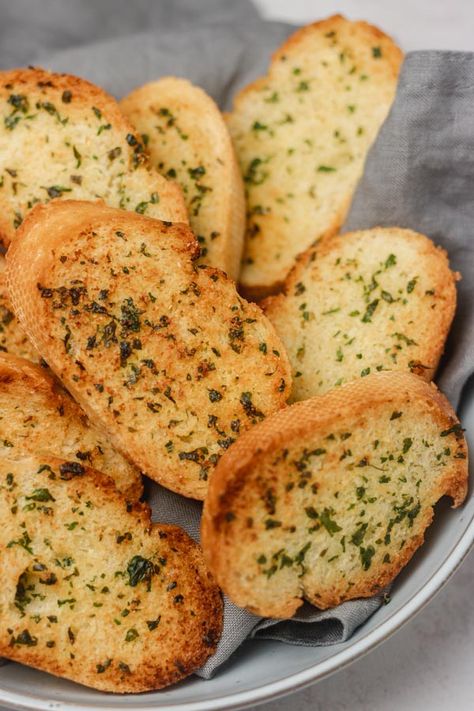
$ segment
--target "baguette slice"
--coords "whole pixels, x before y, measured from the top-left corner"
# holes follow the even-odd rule
[[[225,121],[214,101],[201,89],[184,79],[172,77],[166,77],[136,89],[120,102],[121,109],[140,133],[149,151],[152,164],[161,174],[168,178],[176,179],[182,188],[189,215],[190,225],[197,236],[201,249],[201,262],[223,269],[235,280],[239,275],[245,225],[245,202],[242,179],[232,143]]]
[[[0,459],[0,512],[2,523],[0,535],[0,563],[2,571],[2,585],[0,591],[0,654],[5,657],[100,690],[119,693],[148,691],[174,683],[200,667],[215,650],[222,626],[222,603],[219,591],[205,567],[200,549],[180,528],[151,523],[149,508],[141,504],[130,505],[116,490],[111,480],[92,469],[72,470],[67,461],[40,455],[16,460]]]
[[[0,72],[0,241],[7,246],[30,208],[38,202],[43,203],[53,198],[65,197],[87,200],[100,198],[110,205],[168,220],[187,222],[187,215],[181,191],[177,184],[167,181],[149,166],[142,143],[129,122],[122,114],[116,101],[101,89],[78,77],[47,72],[41,69],[31,68]]]
[[[223,452],[240,433],[285,404],[291,385],[289,362],[270,322],[256,305],[245,302],[236,292],[235,285],[224,273],[209,267],[192,265],[199,250],[193,234],[185,225],[173,225],[100,205],[62,200],[35,207],[23,224],[7,255],[8,281],[15,312],[40,353],[91,418],[101,424],[117,448],[149,476],[174,491],[198,499],[205,497],[208,477]]]
[[[444,494],[451,497],[456,508],[466,496],[468,475],[466,445],[460,424],[447,400],[433,385],[407,373],[379,373],[285,409],[241,437],[222,458],[211,480],[202,523],[202,546],[211,571],[234,603],[260,615],[278,618],[291,617],[305,599],[323,610],[350,599],[370,597],[382,589],[398,574],[424,540],[424,534],[433,517],[433,506]]]
[[[0,255],[0,352],[7,352],[36,363],[39,359],[39,354],[31,343],[15,317],[12,307],[7,288],[5,274],[5,260],[3,255]]]
[[[409,230],[398,228],[376,228],[369,230],[349,233],[326,240],[307,251],[292,270],[285,284],[285,293],[265,300],[264,308],[286,347],[293,370],[293,400],[301,400],[326,391],[347,381],[382,370],[409,370],[430,381],[435,373],[456,308],[456,280],[460,276],[450,271],[446,251],[436,247],[427,237]]]
[[[140,472],[112,447],[106,438],[89,423],[87,417],[66,391],[42,368],[26,360],[2,353],[0,357],[0,458],[47,452],[51,455],[73,461],[75,466],[86,465],[94,468],[113,478],[116,486],[128,500],[135,501],[141,496],[143,488]]]
[[[335,233],[343,222],[355,188],[361,175],[367,152],[387,114],[394,97],[402,54],[392,40],[377,29],[363,22],[351,22],[338,15],[299,30],[275,53],[268,74],[240,92],[236,97],[229,124],[246,185],[248,218],[246,243],[240,280],[245,293],[260,297],[278,290],[297,256],[323,235]]]

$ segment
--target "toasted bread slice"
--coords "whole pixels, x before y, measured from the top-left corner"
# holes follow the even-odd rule
[[[355,188],[361,175],[367,152],[388,112],[394,96],[402,54],[392,40],[377,29],[363,22],[351,22],[338,15],[300,29],[275,53],[268,74],[240,92],[236,97],[229,125],[246,184],[248,220],[241,281],[244,292],[259,297],[276,291],[281,285],[297,256],[323,235],[335,233],[343,222]]]
[[[181,191],[177,184],[166,180],[150,167],[141,141],[113,98],[89,82],[71,75],[50,73],[40,69],[32,68],[0,72],[0,239],[5,246],[13,239],[16,230],[33,204],[46,202],[53,198],[65,197],[88,200],[101,198],[110,205],[172,221],[187,222],[187,215]]]
[[[149,508],[140,504],[130,505],[116,490],[111,480],[96,471],[59,459],[36,455],[18,460],[0,459],[0,513],[2,524],[0,535],[0,562],[2,573],[0,596],[0,654],[5,657],[103,691],[122,693],[156,689],[178,681],[200,667],[215,650],[222,626],[222,603],[219,591],[205,567],[200,549],[180,528],[151,523]]]
[[[423,542],[425,530],[432,520],[434,504],[445,494],[451,497],[455,506],[460,506],[467,492],[467,462],[466,445],[460,424],[447,400],[435,388],[412,373],[379,373],[286,408],[241,437],[222,458],[210,482],[202,523],[202,543],[206,559],[222,588],[236,604],[258,614],[278,618],[291,617],[305,599],[323,610],[349,599],[373,596],[393,579]]]
[[[192,265],[199,248],[191,231],[185,225],[173,225],[100,205],[62,200],[35,207],[23,224],[7,255],[7,276],[15,312],[40,353],[93,420],[99,422],[120,451],[130,457],[140,469],[165,486],[189,497],[205,498],[208,476],[224,451],[240,433],[285,404],[291,385],[289,362],[270,322],[256,304],[248,304],[237,294],[234,283],[224,273],[212,268]]]
[[[434,376],[456,308],[456,273],[450,271],[446,253],[426,237],[413,231],[397,228],[375,228],[334,237],[317,245],[304,254],[290,274],[285,285],[285,294],[267,299],[263,305],[287,350],[293,370],[293,400],[302,400],[330,389],[350,380],[383,370],[410,370],[429,381]]]
[[[198,239],[201,249],[201,262],[223,269],[232,279],[237,279],[240,270],[245,224],[245,202],[242,178],[226,123],[216,104],[203,90],[183,78],[165,77],[135,90],[120,102],[120,107],[139,132],[150,154],[152,164],[164,177],[176,179],[182,188],[188,211],[190,224]]]
[[[0,255],[0,352],[7,352],[34,362],[39,361],[39,354],[29,340],[17,320],[13,312],[12,307],[8,293],[5,276],[5,260],[3,255]]]
[[[140,472],[112,447],[106,438],[90,424],[87,417],[66,391],[42,368],[24,359],[1,353],[0,358],[0,458],[24,455],[26,453],[46,453],[92,467],[113,478],[116,486],[129,501],[139,499],[143,489]]]

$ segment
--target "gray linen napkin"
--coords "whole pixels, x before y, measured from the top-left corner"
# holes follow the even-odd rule
[[[344,231],[382,225],[396,225],[417,230],[427,235],[447,250],[452,268],[460,272],[463,278],[458,284],[458,304],[455,318],[437,380],[438,384],[454,406],[458,407],[463,389],[474,370],[474,54],[462,52],[418,51],[407,55],[402,70],[396,100],[366,163],[364,176],[358,187]]]
[[[265,71],[270,54],[294,28],[282,23],[264,22],[248,0],[142,0],[132,3],[123,0],[44,0],[39,4],[33,0],[0,0],[0,67],[34,62],[56,70],[76,73],[94,81],[119,97],[143,82],[168,74],[185,76],[204,88],[225,108],[237,89]],[[395,224],[421,230],[448,249],[454,268],[462,270],[458,312],[440,378],[441,385],[454,404],[458,405],[461,391],[473,369],[474,251],[470,243],[474,220],[474,201],[471,197],[474,180],[474,56],[460,53],[419,52],[408,55],[403,68],[395,105],[370,154],[345,229]],[[209,679],[247,637],[274,639],[297,645],[330,645],[345,640],[382,605],[382,594],[369,600],[348,602],[330,611],[321,612],[306,604],[291,621],[262,620],[225,601],[224,633],[216,654],[198,673]],[[197,539],[201,506],[148,482],[146,496],[152,507],[154,520],[179,524]]]

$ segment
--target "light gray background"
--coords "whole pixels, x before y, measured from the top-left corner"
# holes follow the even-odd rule
[[[472,552],[462,567],[434,601],[392,638],[360,661],[316,685],[278,701],[259,706],[262,711],[442,711],[448,708],[457,711],[472,711],[474,706],[474,555]],[[378,25],[395,38],[404,50],[429,49],[450,49],[474,51],[474,1],[469,0],[254,0],[266,17],[294,22],[307,22],[339,11],[352,19],[363,19]]]

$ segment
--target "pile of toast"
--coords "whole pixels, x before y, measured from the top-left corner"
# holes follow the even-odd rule
[[[107,692],[139,692],[167,686],[194,672],[215,652],[222,630],[222,590],[239,606],[264,616],[290,618],[305,599],[322,609],[378,592],[392,580],[420,546],[438,500],[447,494],[458,507],[467,495],[467,453],[462,428],[449,403],[432,383],[456,307],[456,279],[445,253],[423,235],[395,226],[339,235],[368,151],[393,102],[402,54],[390,38],[369,25],[336,16],[297,31],[274,55],[267,75],[242,91],[225,118],[205,92],[183,79],[164,78],[137,89],[119,103],[86,80],[33,68],[0,73],[0,240],[6,251],[0,271],[0,540],[0,655]],[[142,474],[185,497],[204,501],[201,548],[178,527],[153,523],[143,496]]]

